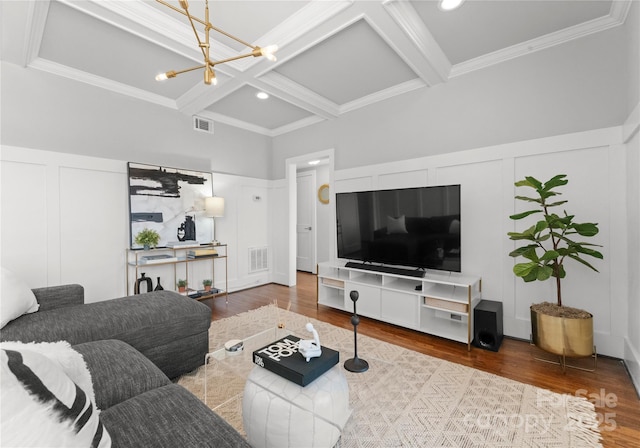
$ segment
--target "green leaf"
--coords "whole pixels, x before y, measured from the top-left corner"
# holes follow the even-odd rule
[[[547,204],[547,207],[553,207],[557,206],[562,205],[568,202],[567,200],[562,200],[564,201],[560,201],[552,203]]]
[[[594,258],[603,259],[603,255],[601,252],[591,249],[584,247],[581,244],[580,246],[576,246],[576,251],[580,253],[594,257]]]
[[[579,257],[580,256],[569,254],[571,255],[567,255],[572,259],[575,260],[590,268],[591,269],[596,272],[599,272],[596,268],[586,261]]]
[[[561,174],[555,176],[548,181],[544,184],[544,191],[548,191],[559,186],[567,185],[568,181],[569,180],[565,180],[566,176],[565,174]]]
[[[537,189],[537,190],[541,188],[542,188],[542,183],[538,180],[535,178],[531,176],[526,176],[525,178],[529,185]]]
[[[534,250],[539,246],[535,245],[527,245],[529,246],[524,246],[516,249],[508,254],[512,257],[516,257],[521,256],[529,250],[534,249]]]
[[[527,263],[519,263],[514,266],[513,269],[514,274],[519,277],[525,277],[529,275],[532,271],[532,270],[537,268],[538,264],[534,262],[529,262]]]
[[[554,260],[560,256],[560,255],[557,251],[553,250],[547,250],[540,259],[542,261],[547,261]]]
[[[533,214],[542,212],[542,210],[531,210],[529,211],[520,213],[509,216],[510,219],[514,220],[518,220],[526,217]]]
[[[548,224],[546,221],[542,220],[536,223],[534,233],[537,234],[548,228]]]
[[[587,223],[579,224],[575,223],[572,227],[576,230],[576,232],[582,236],[591,237],[598,234],[599,230],[596,223]]]
[[[540,281],[544,281],[548,279],[552,276],[553,272],[552,268],[548,266],[543,266],[537,270],[537,280]]]
[[[526,258],[535,262],[538,262],[539,259],[537,255],[536,250],[537,246],[533,245],[534,246],[528,246],[528,250],[524,251],[521,255]]]
[[[522,277],[525,282],[532,282],[537,280],[537,269],[534,269],[527,275],[523,277]]]
[[[535,241],[535,237],[533,235],[529,234],[520,233],[514,232],[509,232],[507,235],[509,236],[511,240],[524,240]]]
[[[516,182],[515,183],[514,185],[517,187],[521,187],[525,186],[535,188],[537,187],[528,179],[532,179],[539,184],[541,183],[535,179],[531,177],[528,177],[524,179]]]
[[[515,196],[515,200],[516,199],[528,202],[533,202],[539,204],[543,203],[542,202],[540,198],[532,198],[524,196]]]

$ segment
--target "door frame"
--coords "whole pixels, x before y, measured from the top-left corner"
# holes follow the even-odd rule
[[[297,252],[296,248],[297,198],[297,169],[298,165],[305,164],[312,160],[328,158],[330,194],[330,204],[335,204],[335,179],[334,174],[335,152],[333,148],[285,159],[286,186],[288,199],[287,228],[287,265],[286,269],[287,277],[287,286],[296,286],[296,260]],[[335,232],[332,232],[330,248],[330,259],[335,259]],[[335,223],[335,205],[331,207],[331,218],[333,223]]]

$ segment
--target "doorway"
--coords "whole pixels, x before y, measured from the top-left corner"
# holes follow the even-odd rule
[[[335,257],[335,227],[330,223],[335,223],[334,194],[333,188],[334,182],[334,150],[330,149],[288,159],[286,159],[286,184],[288,203],[287,224],[288,232],[286,252],[286,266],[282,266],[285,275],[282,279],[282,283],[292,287],[296,284],[298,253],[298,174],[307,171],[315,171],[319,172],[320,168],[316,168],[308,163],[318,161],[324,169],[323,177],[316,175],[316,182],[327,183],[329,187],[329,203],[322,205],[322,213],[316,212],[316,225],[311,227],[315,232],[315,238],[311,244],[315,243],[315,260],[311,261],[312,269],[307,272],[317,273],[317,261],[329,261]],[[312,204],[314,208],[318,205],[316,194],[319,185],[313,184],[312,195],[308,203]],[[321,260],[317,257],[321,252]]]
[[[296,269],[299,271],[309,272],[315,274],[317,262],[316,251],[317,242],[316,237],[316,226],[317,228],[316,216],[315,197],[316,175],[316,171],[297,171],[297,196],[296,203],[297,207],[296,242]]]

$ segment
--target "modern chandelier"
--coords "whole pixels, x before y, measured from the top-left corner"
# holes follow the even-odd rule
[[[204,58],[204,64],[178,71],[170,71],[157,75],[155,79],[161,81],[175,77],[180,74],[200,69],[204,69],[204,83],[208,85],[212,84],[216,85],[217,81],[214,70],[214,66],[220,64],[251,56],[256,57],[263,56],[272,61],[276,60],[274,53],[278,50],[278,45],[270,45],[263,48],[252,45],[212,25],[209,20],[209,9],[208,0],[205,0],[205,16],[204,20],[198,18],[191,15],[189,11],[189,5],[187,0],[179,0],[179,4],[182,9],[176,7],[162,0],[155,0],[158,2],[186,16],[190,23]],[[228,37],[252,49],[251,52],[221,60],[213,61],[210,58],[210,30],[215,31]],[[202,41],[197,31],[195,21],[204,25],[205,41]]]

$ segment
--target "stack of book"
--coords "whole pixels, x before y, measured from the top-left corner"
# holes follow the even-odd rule
[[[169,255],[163,254],[157,255],[149,255],[140,257],[139,264],[152,264],[172,262],[177,261],[177,257]]]
[[[339,352],[323,346],[321,357],[311,358],[308,362],[298,350],[300,338],[289,335],[259,349],[253,352],[253,360],[254,364],[258,365],[295,383],[303,387],[309,384],[326,372],[339,362]]]
[[[218,254],[216,250],[212,248],[200,248],[202,249],[197,249],[189,250],[187,253],[187,258],[192,259],[203,258],[208,257],[217,256]]]
[[[176,249],[183,248],[200,247],[200,243],[198,241],[192,240],[187,240],[183,241],[171,241],[167,243],[167,247]]]

